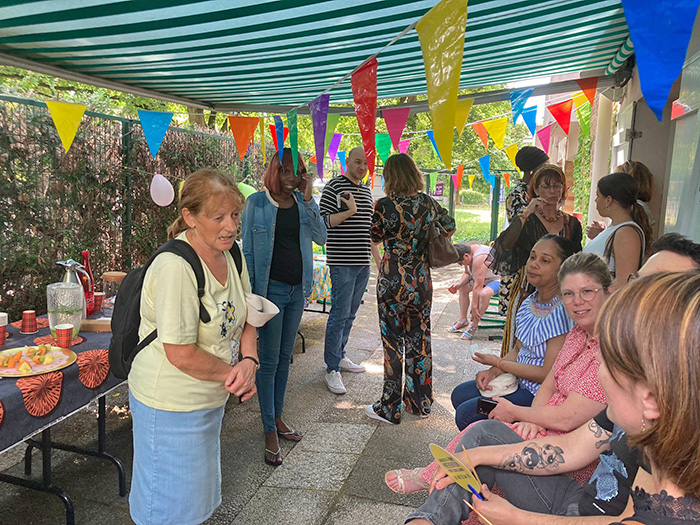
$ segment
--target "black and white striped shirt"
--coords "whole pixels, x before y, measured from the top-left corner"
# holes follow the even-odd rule
[[[357,266],[370,264],[370,228],[373,211],[373,201],[370,188],[364,184],[356,185],[345,176],[339,176],[326,183],[320,201],[320,212],[327,228],[327,241],[326,246],[327,264]],[[353,194],[357,207],[357,212],[342,223],[334,227],[330,226],[330,216],[340,211],[338,204],[338,195],[348,191]]]

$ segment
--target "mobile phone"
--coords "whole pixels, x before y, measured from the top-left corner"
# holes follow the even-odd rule
[[[351,194],[348,192],[343,192],[337,195],[337,206],[340,212],[345,211],[349,209],[349,208],[346,203],[341,200],[341,197],[347,199],[348,199]]]
[[[477,402],[477,413],[484,415],[488,415],[498,404],[497,402],[487,398],[480,398]]]

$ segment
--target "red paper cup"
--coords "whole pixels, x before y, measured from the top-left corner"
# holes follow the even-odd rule
[[[32,334],[38,332],[36,318],[36,314],[34,310],[24,310],[22,316],[21,332],[25,334]]]
[[[1,327],[0,325],[0,346],[1,348],[4,344],[6,336],[6,325],[2,325]]]
[[[104,292],[95,292],[94,295],[94,309],[93,313],[97,313],[101,312],[102,306],[103,301],[105,294]]]
[[[55,326],[57,346],[64,348],[70,348],[72,344],[73,336],[73,328],[74,328],[72,324],[60,324]]]

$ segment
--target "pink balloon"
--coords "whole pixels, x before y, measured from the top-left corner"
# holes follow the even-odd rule
[[[174,199],[174,189],[170,182],[163,176],[159,174],[154,174],[150,187],[150,193],[153,201],[158,205],[162,207],[166,207],[172,203]]]

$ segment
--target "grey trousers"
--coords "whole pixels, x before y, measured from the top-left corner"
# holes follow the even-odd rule
[[[478,465],[477,472],[481,481],[491,488],[496,484],[512,505],[524,510],[546,514],[578,516],[578,503],[584,489],[568,475],[535,476]],[[455,483],[442,490],[434,490],[423,505],[406,519],[405,523],[418,518],[426,519],[434,525],[457,525],[468,518],[470,510],[463,501],[465,499],[471,503],[472,494]],[[522,442],[522,438],[506,425],[496,420],[485,420],[473,426],[463,437],[457,450],[461,450],[463,446],[467,449],[483,446],[510,444]]]

